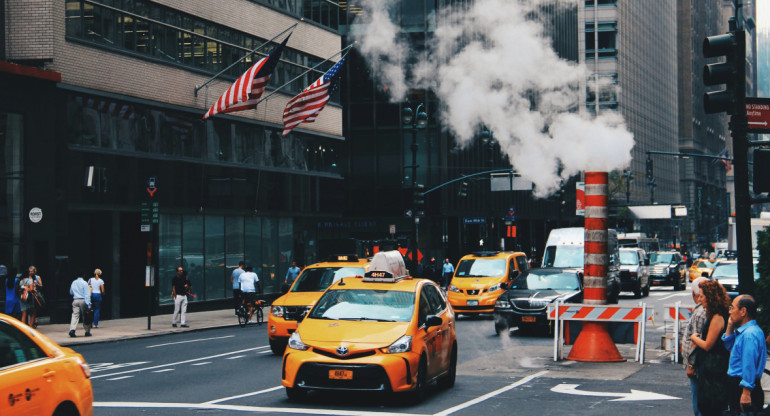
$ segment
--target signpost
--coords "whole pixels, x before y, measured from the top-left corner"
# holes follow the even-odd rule
[[[155,267],[153,257],[156,246],[156,233],[152,224],[159,224],[159,203],[154,197],[158,189],[157,184],[157,178],[153,176],[147,179],[146,184],[146,190],[149,196],[148,200],[141,202],[140,211],[140,228],[141,232],[150,232],[149,239],[146,244],[146,255],[145,284],[148,294],[147,330],[151,330],[151,321],[154,299],[154,290],[156,286],[155,277]]]

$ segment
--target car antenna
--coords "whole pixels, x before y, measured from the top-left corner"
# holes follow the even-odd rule
[[[338,286],[342,286],[346,285],[344,281],[344,278],[341,278],[339,283]]]

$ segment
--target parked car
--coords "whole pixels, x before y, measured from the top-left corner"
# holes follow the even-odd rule
[[[710,276],[711,279],[719,282],[725,289],[730,297],[731,298],[736,297],[739,293],[738,267],[737,260],[724,260],[716,264]],[[754,266],[753,268],[755,281],[760,277],[757,268],[758,261],[754,261]]]
[[[520,275],[513,281],[504,293],[499,296],[495,305],[494,315],[495,325],[495,331],[498,335],[512,327],[517,327],[521,329],[532,327],[548,328],[549,322],[546,313],[548,305],[559,300],[565,303],[578,303],[583,301],[583,290],[582,273],[573,269],[551,267],[534,269]]]
[[[93,398],[90,368],[82,356],[69,348],[61,347],[36,330],[7,315],[0,314],[0,396],[0,415],[73,415],[90,416],[93,412]]]
[[[691,282],[700,277],[705,273],[710,275],[717,262],[716,258],[712,261],[711,259],[705,258],[699,258],[694,261],[688,271],[689,281]]]
[[[620,276],[621,291],[632,291],[636,298],[649,295],[650,288],[649,271],[649,261],[644,250],[640,248],[619,248],[620,269],[619,278]]]
[[[671,285],[674,290],[684,290],[686,286],[685,263],[680,253],[673,251],[666,251],[662,252],[655,252],[651,253],[649,263],[649,272],[651,284],[655,286]]]

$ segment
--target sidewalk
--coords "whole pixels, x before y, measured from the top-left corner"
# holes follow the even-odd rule
[[[69,336],[69,324],[39,324],[37,330],[45,335],[61,346],[81,345],[108,342],[177,333],[187,332],[238,325],[237,319],[232,308],[231,309],[197,312],[188,312],[185,317],[189,328],[173,328],[171,324],[172,314],[152,316],[151,321],[151,330],[148,330],[147,317],[106,320],[101,320],[98,328],[91,328],[92,337],[85,337],[82,322],[78,324],[76,332],[77,337],[73,338]]]

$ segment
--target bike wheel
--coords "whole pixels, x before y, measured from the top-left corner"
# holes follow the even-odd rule
[[[255,315],[256,323],[261,326],[263,322],[263,312],[261,307],[257,307],[255,311]]]
[[[248,313],[245,308],[242,306],[238,308],[238,313],[237,311],[238,316],[238,320],[239,324],[242,328],[246,326],[248,321]]]

